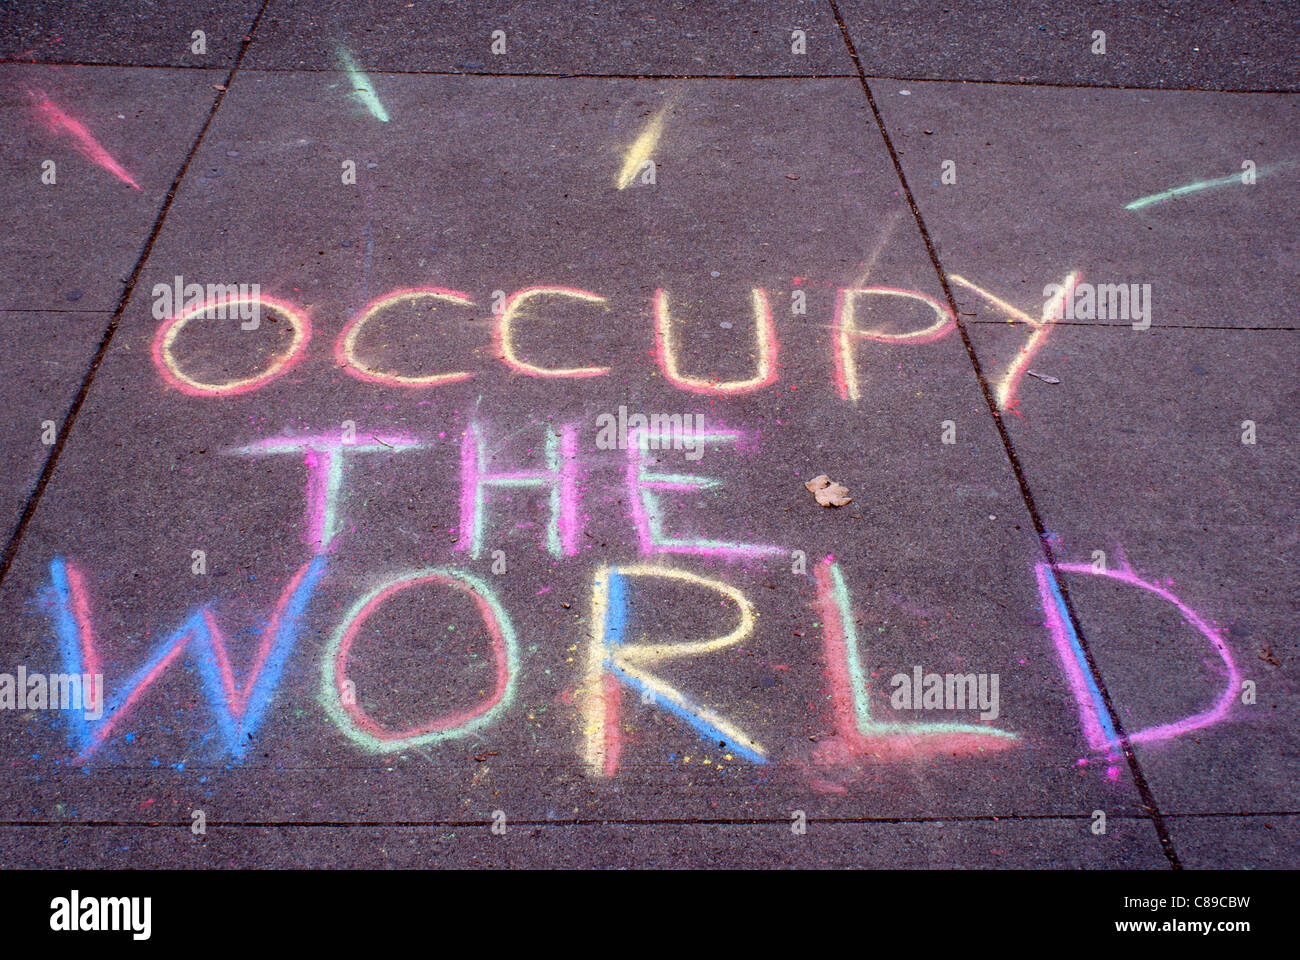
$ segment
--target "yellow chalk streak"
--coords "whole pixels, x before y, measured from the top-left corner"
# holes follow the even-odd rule
[[[722,581],[709,579],[684,570],[642,564],[618,566],[618,573],[627,576],[645,576],[662,577],[684,581],[717,591],[735,601],[740,613],[740,624],[728,634],[711,640],[661,644],[621,645],[614,654],[614,659],[622,667],[627,662],[641,662],[704,654],[739,643],[752,632],[754,624],[753,606],[739,590]]]
[[[1062,284],[1062,290],[1052,301],[1044,305],[1041,323],[1054,322],[1062,316],[1064,306],[1067,300],[1071,299],[1080,275],[1078,271],[1073,271],[1067,275]]]
[[[610,567],[600,566],[593,577],[590,638],[588,643],[586,665],[583,684],[575,694],[584,723],[585,759],[589,772],[596,776],[604,776],[606,731],[605,727],[606,707],[604,691],[605,657],[604,637],[608,604]]]
[[[624,161],[616,181],[617,189],[622,190],[633,183],[646,162],[652,157],[654,150],[661,135],[664,122],[672,104],[670,103],[661,108],[647,124],[624,154]]]
[[[973,283],[958,275],[950,275],[950,279],[974,291],[994,304],[1009,315],[1008,322],[1014,322],[1011,318],[1036,327],[1043,321],[1035,320],[1027,314],[991,293],[982,289]]]
[[[853,336],[864,336],[870,339],[888,343],[903,343],[915,340],[925,341],[938,336],[943,327],[953,321],[944,305],[918,292],[879,287],[865,288],[849,288],[841,291],[836,324],[839,329],[839,347],[843,377],[848,399],[856,403],[860,396],[856,360],[853,345]],[[856,326],[854,303],[858,294],[894,295],[916,300],[926,304],[936,313],[937,320],[928,327],[918,331],[897,334],[861,329]]]
[[[744,732],[712,710],[689,701],[678,690],[643,670],[640,665],[646,662],[708,653],[739,643],[752,633],[755,621],[752,605],[739,590],[724,582],[703,577],[684,570],[645,564],[632,564],[615,568],[600,566],[593,575],[590,634],[583,683],[575,695],[583,722],[584,756],[588,771],[594,776],[604,776],[607,756],[606,704],[605,687],[607,658],[622,671],[664,699],[695,715],[725,734],[727,741],[743,745],[756,754],[766,757],[766,751]],[[610,649],[604,644],[609,601],[609,579],[613,571],[624,576],[659,577],[683,581],[714,590],[735,601],[740,613],[739,625],[723,636],[710,640],[660,644],[626,644]]]
[[[163,338],[160,351],[162,360],[172,375],[191,388],[209,393],[217,393],[239,390],[269,378],[272,371],[277,371],[294,357],[306,339],[305,318],[293,311],[276,306],[275,312],[285,316],[293,330],[291,343],[284,352],[276,356],[269,368],[256,376],[214,384],[201,381],[191,377],[182,370],[173,353],[173,346],[182,329],[193,319],[221,307],[230,312],[242,304],[263,302],[257,297],[240,296],[227,298],[223,303],[202,303],[181,314],[167,330]]]
[[[863,271],[853,283],[853,288],[863,288],[886,244],[890,239],[903,212],[901,208],[895,210],[880,234],[874,249],[865,264]]]

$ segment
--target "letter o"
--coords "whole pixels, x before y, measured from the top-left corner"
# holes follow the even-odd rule
[[[311,332],[310,324],[304,313],[290,304],[261,294],[226,298],[221,305],[228,309],[247,303],[258,303],[271,308],[288,319],[293,329],[293,339],[287,351],[276,356],[270,367],[257,376],[223,383],[208,383],[197,380],[184,373],[172,352],[173,343],[183,327],[194,318],[215,309],[217,305],[205,303],[177,314],[164,322],[159,328],[153,342],[152,351],[155,365],[166,382],[190,396],[228,396],[254,391],[286,372],[300,357],[310,338]]]
[[[345,736],[371,752],[392,752],[423,744],[440,742],[469,735],[497,721],[513,699],[517,666],[517,645],[511,620],[490,587],[476,576],[446,568],[415,570],[378,586],[350,609],[327,646],[322,659],[320,701]],[[350,704],[342,695],[351,648],[363,623],[397,592],[426,583],[438,583],[457,589],[474,599],[490,636],[496,664],[496,689],[475,706],[436,718],[405,730],[388,730],[367,713],[355,699]]]

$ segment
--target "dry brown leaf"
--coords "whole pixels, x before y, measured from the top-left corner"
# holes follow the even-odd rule
[[[805,488],[813,494],[818,504],[827,507],[840,507],[852,502],[852,498],[847,496],[849,489],[838,483],[830,480],[829,476],[822,474],[805,483]]]
[[[814,494],[815,498],[820,505],[828,507],[841,507],[851,502],[852,498],[847,496],[849,490],[841,484],[833,482],[830,485]]]

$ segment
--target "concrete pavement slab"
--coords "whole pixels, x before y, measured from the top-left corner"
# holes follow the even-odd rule
[[[1030,486],[1054,540],[1082,628],[1126,730],[1139,739],[1137,754],[1162,807],[1175,813],[1294,811],[1298,799],[1294,776],[1300,749],[1292,721],[1300,695],[1290,671],[1297,654],[1295,626],[1300,583],[1296,568],[1299,416],[1300,397],[1292,373],[1299,344],[1294,331],[1132,329],[1068,326],[1050,332],[1032,363],[1062,380],[1058,386],[1027,378],[1016,411],[1005,418]],[[995,354],[1007,338],[1005,324],[971,326],[982,357]],[[1093,715],[1092,693],[1080,687],[1081,713]],[[1058,635],[1063,655],[1069,636]]]
[[[1059,558],[1075,567],[1065,575],[1083,631],[1124,727],[1141,740],[1135,750],[1160,809],[1182,813],[1287,811],[1295,808],[1296,741],[1289,722],[1297,695],[1284,666],[1294,650],[1296,436],[1294,370],[1297,345],[1287,303],[1296,231],[1287,201],[1295,192],[1292,168],[1273,169],[1272,194],[1250,193],[1267,183],[1225,183],[1126,212],[1116,200],[1132,192],[1132,161],[1106,131],[1123,127],[1140,154],[1161,142],[1182,145],[1184,162],[1203,165],[1214,151],[1247,153],[1294,129],[1294,107],[1287,98],[1083,91],[1063,93],[1053,112],[1055,133],[1026,139],[1010,129],[1049,115],[1037,91],[945,90],[914,84],[909,97],[881,93],[882,110],[952,286]],[[1134,280],[1145,286],[1149,316],[1111,312],[1105,319],[1087,315],[1085,294]],[[1010,246],[1020,251],[1021,275],[995,289],[972,281],[967,270]],[[1107,714],[1085,670],[1077,677],[1081,721],[1105,754]],[[1076,316],[1041,324],[1057,312],[1046,284],[1067,284],[1075,288]],[[1028,204],[1000,203],[997,217],[977,217],[994,195],[1016,196],[1016,182],[1048,219],[1031,215]],[[959,137],[953,119],[979,102],[990,125]],[[947,185],[932,174],[949,153],[974,175]],[[1067,623],[1054,632],[1065,663],[1076,659]],[[1053,241],[1032,252],[1027,223]],[[1231,251],[1250,251],[1248,268]],[[1089,208],[1116,211],[1099,219]],[[1034,268],[1055,276],[1040,283]],[[1146,229],[1124,219],[1136,213]]]
[[[1012,4],[983,0],[958,3],[947,0],[913,0],[897,4],[868,0],[836,0],[835,4],[869,75],[944,80],[967,80],[1066,85],[1101,85],[1232,90],[1258,89],[1295,91],[1300,84],[1300,72],[1291,51],[1298,28],[1294,7],[1265,0],[1163,5],[1130,0],[1100,4],[1080,4],[1051,0]]]
[[[63,0],[26,0],[0,7],[0,58],[24,61],[146,66],[161,65],[177,67],[228,68],[234,61],[240,45],[264,0],[124,0],[106,5]]]
[[[1190,868],[1215,869],[1292,869],[1300,856],[1300,817],[1293,815],[1265,815],[1218,817],[1173,817],[1169,819],[1170,830],[1185,865]]]
[[[20,64],[0,65],[0,108],[13,120],[0,131],[0,146],[12,228],[0,243],[5,289],[0,306],[9,310],[115,310],[126,278],[140,255],[166,195],[217,94],[212,85],[225,79],[225,71],[170,72]]]
[[[965,352],[936,300],[938,288],[854,81],[761,82],[703,81],[654,89],[622,81],[372,77],[387,121],[332,91],[321,75],[240,74],[193,164],[203,175],[185,181],[139,289],[169,278],[260,284],[266,310],[252,330],[235,318],[158,322],[148,301],[133,299],[1,596],[17,662],[52,664],[101,637],[111,723],[28,714],[5,741],[20,787],[6,802],[9,819],[66,805],[81,819],[116,819],[127,809],[200,795],[225,817],[251,821],[271,809],[333,819],[570,818],[1015,815],[1139,811],[1126,770],[1102,779],[1082,768],[1070,690],[1044,635],[1032,569],[1040,551]],[[597,436],[623,412],[704,417],[704,448],[638,452]],[[653,182],[618,183],[628,147],[655,125]],[[945,675],[1002,689],[996,718],[943,691]],[[840,510],[817,507],[802,482],[823,471],[848,484],[856,500]],[[855,299],[854,333],[834,332],[839,288],[880,287]],[[921,670],[914,709],[893,698]],[[644,661],[613,647],[668,643]],[[939,677],[939,700],[920,702],[929,673]],[[265,648],[257,684],[244,671]],[[412,377],[473,375],[420,385]]]
[[[1044,288],[1078,270],[1080,282],[1094,286],[1148,284],[1149,317],[1117,313],[1105,292],[1100,308],[1064,315],[1067,320],[1189,326],[1296,327],[1289,281],[1297,251],[1296,227],[1297,175],[1292,146],[1300,121],[1294,96],[1141,92],[875,82],[871,85],[912,189],[949,272],[983,285],[976,275],[1005,269],[1008,281],[998,294],[1037,319],[1047,298]],[[959,282],[953,289],[962,303],[986,302]],[[1184,192],[1128,210],[1129,205],[1185,188]]]
[[[0,525],[7,533],[15,528],[55,442],[59,430],[111,317],[107,313],[81,312],[0,313],[0,347],[7,357],[22,357],[22,361],[8,366],[0,390],[0,449],[4,449],[3,474],[0,478]]]
[[[46,865],[923,866],[1274,866],[1294,861],[1294,713],[1296,337],[1287,295],[1294,257],[1294,105],[1284,95],[1203,91],[1294,89],[1286,9],[1244,8],[1269,29],[1258,40],[1217,7],[1172,12],[1120,4],[1078,15],[1058,6],[893,9],[887,21],[866,3],[604,7],[295,4],[220,13],[214,63],[229,64],[246,33],[248,51],[181,185],[3,585],[0,748],[12,786],[0,802],[0,856]],[[135,196],[150,188],[98,117],[117,100],[147,100],[166,135],[206,116],[214,71],[10,64],[11,90],[70,160]],[[144,244],[96,225],[52,261],[17,245],[12,288],[46,309],[65,283],[73,310],[112,310],[114,257],[131,266]],[[68,33],[80,55],[52,56],[44,8],[28,4],[17,59],[99,62],[103,16]],[[180,13],[140,7],[138,62],[194,66],[169,46]],[[91,709],[42,700],[75,673],[105,678]],[[47,406],[75,381],[24,370],[12,389]],[[820,508],[802,483],[820,472],[849,486],[850,504]],[[936,252],[965,324],[956,330],[924,241]],[[9,497],[23,503],[33,466],[11,456]],[[895,151],[929,231],[922,237],[886,146]],[[77,332],[46,359],[74,364],[86,341]],[[144,141],[165,190],[179,165]],[[882,142],[856,69],[869,80],[889,137]],[[1087,49],[1097,13],[1105,13],[1106,54]],[[857,63],[835,44],[840,20],[855,39]],[[193,810],[213,822],[210,837],[189,832]],[[1122,757],[1113,724],[1137,741]],[[1036,524],[1061,565],[1050,572]]]
[[[189,810],[174,825],[85,827],[68,824],[24,828],[0,825],[0,865],[10,867],[38,862],[61,867],[128,868],[163,862],[195,869],[256,868],[326,868],[387,869],[459,868],[752,869],[757,862],[773,869],[914,869],[1028,867],[1043,869],[1124,867],[1157,870],[1165,863],[1149,825],[1141,820],[1114,820],[1106,836],[1091,836],[1085,820],[940,821],[920,823],[810,823],[807,834],[792,834],[788,824],[517,824],[494,836],[486,824],[450,824],[332,827],[326,826],[233,826],[212,822],[203,836],[192,834]]]
[[[671,2],[641,6],[581,0],[560,5],[545,2],[407,3],[272,0],[249,53],[250,68],[337,69],[341,51],[368,71],[612,75],[849,75],[853,68],[828,5],[807,0],[779,0],[773,3],[719,2]]]

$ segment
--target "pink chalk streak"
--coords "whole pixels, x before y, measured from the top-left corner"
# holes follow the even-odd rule
[[[28,89],[28,93],[35,102],[37,114],[51,133],[66,133],[72,137],[79,152],[93,163],[110,172],[120,180],[138,190],[143,190],[127,170],[123,167],[104,149],[83,124],[70,116],[41,91]]]

